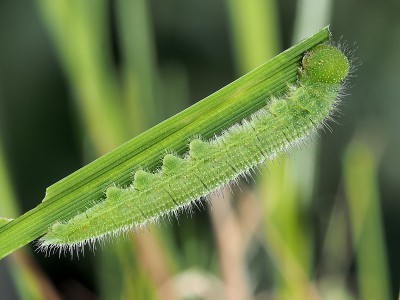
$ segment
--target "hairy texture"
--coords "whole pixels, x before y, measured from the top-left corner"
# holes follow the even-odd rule
[[[349,72],[349,63],[345,55],[335,47],[327,45],[320,45],[305,54],[297,85],[289,87],[289,92],[282,98],[272,99],[268,105],[241,122],[229,128],[220,135],[208,141],[197,139],[192,140],[189,145],[189,153],[183,158],[168,153],[164,158],[161,169],[156,174],[140,170],[135,173],[132,185],[127,188],[109,187],[106,192],[106,198],[65,223],[59,222],[53,225],[47,234],[39,240],[39,246],[43,251],[66,250],[71,251],[81,249],[86,243],[93,247],[95,241],[105,237],[110,237],[132,229],[138,229],[165,216],[176,215],[181,211],[190,210],[197,200],[236,180],[240,176],[250,175],[256,167],[306,140],[330,118],[338,102],[342,84]]]

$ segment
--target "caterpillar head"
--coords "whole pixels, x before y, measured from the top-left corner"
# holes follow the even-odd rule
[[[340,50],[335,47],[328,45],[319,45],[315,47],[303,57],[302,63],[304,72],[306,76],[310,79],[315,82],[328,83],[339,83],[345,79],[349,72],[350,67],[349,62],[347,58]]]

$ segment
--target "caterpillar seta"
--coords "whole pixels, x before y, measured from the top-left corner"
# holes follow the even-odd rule
[[[138,170],[134,175],[133,183],[128,188],[109,187],[106,191],[105,199],[66,222],[56,222],[39,241],[39,249],[47,252],[83,250],[85,244],[93,247],[96,241],[117,235],[128,230],[141,228],[171,214],[176,216],[182,211],[190,210],[195,202],[242,176],[251,175],[252,171],[267,160],[271,160],[279,154],[307,140],[332,117],[343,90],[343,84],[349,72],[350,66],[348,59],[339,49],[330,45],[318,45],[304,55],[298,77],[297,85],[289,87],[288,93],[283,97],[271,100],[268,105],[209,141],[204,141],[199,138],[193,139],[189,145],[189,151],[183,158],[167,153],[163,159],[162,167],[155,173]]]

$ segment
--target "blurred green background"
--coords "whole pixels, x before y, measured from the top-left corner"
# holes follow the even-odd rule
[[[330,24],[334,40],[353,53],[353,64],[356,68],[334,122],[329,122],[333,132],[322,130],[315,142],[273,163],[256,176],[256,183],[242,181],[241,191],[227,192],[224,200],[214,199],[212,208],[162,224],[129,238],[110,243],[93,253],[88,251],[78,260],[56,255],[46,258],[31,245],[0,262],[0,299],[342,299],[398,299],[400,277],[400,171],[400,117],[399,85],[400,81],[400,1],[320,0],[277,1],[269,0],[238,1],[232,0],[206,1],[184,0],[147,1],[143,0],[60,0],[14,1],[0,0],[0,216],[15,217],[36,206],[44,196],[45,188],[111,149],[222,87],[325,25]]]

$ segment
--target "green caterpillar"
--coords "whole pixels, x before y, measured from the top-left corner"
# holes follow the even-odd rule
[[[106,198],[67,222],[57,222],[39,241],[39,248],[47,252],[83,249],[86,244],[92,246],[99,239],[110,237],[129,230],[140,228],[170,214],[178,215],[181,211],[190,210],[195,201],[217,190],[222,186],[229,184],[240,176],[250,174],[260,164],[301,143],[313,135],[319,127],[323,127],[334,111],[343,86],[343,82],[348,74],[350,66],[347,57],[335,47],[328,45],[317,45],[303,57],[297,85],[290,87],[286,96],[278,99],[272,99],[268,105],[241,122],[229,128],[220,135],[208,141],[197,139],[192,140],[189,145],[189,152],[183,159],[169,153],[164,157],[161,169],[156,174],[140,170],[135,173],[132,185],[127,188],[109,187],[106,191]]]

